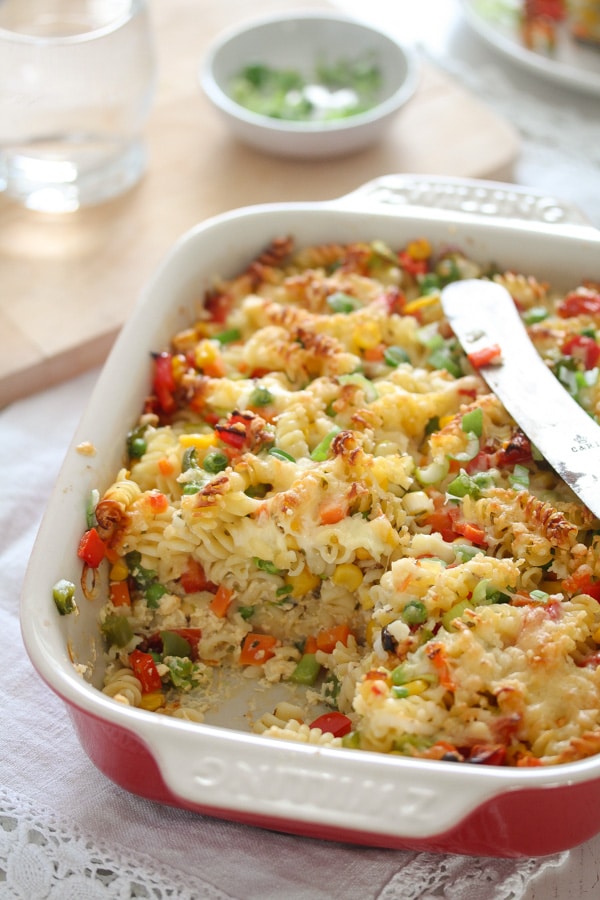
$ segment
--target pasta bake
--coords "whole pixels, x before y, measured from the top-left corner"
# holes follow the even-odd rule
[[[107,571],[108,587],[99,622],[106,643],[107,665],[103,691],[117,701],[165,715],[203,722],[223,682],[255,685],[247,715],[250,728],[266,737],[438,760],[511,766],[547,765],[580,759],[600,751],[600,524],[543,459],[477,373],[481,360],[466,357],[443,316],[439,293],[448,282],[464,278],[493,279],[508,288],[538,350],[561,383],[595,419],[600,411],[599,364],[600,284],[585,280],[562,292],[531,276],[472,260],[460,247],[434,246],[423,236],[395,248],[379,240],[298,248],[291,237],[278,237],[236,277],[209,286],[198,319],[154,349],[149,365],[149,392],[139,419],[124,438],[123,466],[91,501],[79,552],[83,562],[82,584],[88,596],[104,589],[97,571]],[[268,706],[270,684],[283,687],[283,699]]]

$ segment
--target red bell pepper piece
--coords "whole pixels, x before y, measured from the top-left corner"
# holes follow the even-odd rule
[[[210,320],[215,323],[222,324],[226,321],[232,306],[233,301],[231,296],[217,291],[206,294],[204,305],[209,315]]]
[[[557,312],[560,317],[565,318],[569,318],[581,315],[596,315],[600,314],[600,293],[592,290],[576,291],[567,294],[565,297],[557,306]]]
[[[97,568],[106,555],[106,546],[94,527],[85,532],[80,541],[78,551],[78,555],[86,564],[92,568]]]
[[[499,468],[512,467],[517,464],[522,464],[531,461],[532,457],[531,443],[523,432],[517,430],[511,436],[507,445],[498,452],[496,460],[496,464]]]
[[[600,603],[600,580],[593,580],[590,574],[583,572],[580,573],[576,572],[562,580],[562,588],[568,593],[572,595],[579,594],[587,594]]]
[[[491,344],[491,345],[472,352],[467,354],[468,359],[472,366],[477,369],[495,362],[499,361],[501,354],[501,347],[497,344]]]
[[[504,765],[506,758],[506,746],[498,744],[477,744],[470,748],[469,759],[469,763],[488,765]]]
[[[336,737],[342,737],[347,734],[352,730],[352,721],[345,715],[338,712],[329,712],[320,716],[311,723],[310,728],[318,728],[324,733],[329,733]]]
[[[463,536],[477,546],[487,546],[487,541],[485,531],[479,526],[466,522],[461,522],[457,521],[454,526],[455,531]]]
[[[179,582],[186,593],[193,593],[204,590],[216,592],[216,585],[209,581],[206,576],[202,566],[196,559],[189,557],[186,569],[180,577]]]
[[[143,693],[149,693],[160,690],[162,686],[162,682],[152,655],[136,648],[129,656],[129,662],[134,673],[141,683]]]
[[[163,412],[170,413],[176,409],[176,403],[173,395],[176,385],[172,367],[172,354],[168,353],[161,353],[154,356],[154,366],[153,389],[159,405]]]
[[[403,270],[414,276],[418,274],[425,274],[428,270],[428,263],[427,259],[415,259],[409,255],[407,251],[403,250],[398,252],[398,260]]]
[[[427,515],[422,524],[431,526],[432,531],[439,533],[444,541],[451,542],[457,538],[458,534],[454,526],[456,513],[454,510],[442,508]]]
[[[589,370],[596,367],[600,359],[600,347],[596,341],[591,337],[586,335],[577,334],[569,337],[562,345],[561,350],[565,355],[573,357],[583,362],[585,369]]]

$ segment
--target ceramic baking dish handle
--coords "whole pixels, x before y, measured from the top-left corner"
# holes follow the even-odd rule
[[[366,833],[392,834],[413,838],[429,838],[452,828],[470,812],[496,795],[515,787],[521,773],[487,767],[458,766],[453,773],[452,789],[449,790],[447,765],[423,761],[421,766],[392,757],[381,758],[383,770],[374,780],[370,755],[274,740],[266,758],[263,739],[238,732],[215,730],[199,725],[182,728],[180,722],[173,734],[151,728],[144,729],[143,737],[153,756],[170,791],[200,809],[231,811],[276,822],[285,829],[285,822],[317,822],[329,828],[344,830],[348,823]],[[324,756],[335,753],[335,766],[324,765]],[[356,797],[364,798],[359,809]]]
[[[495,220],[499,219],[557,226],[576,226],[586,233],[597,233],[589,221],[577,208],[557,198],[519,186],[505,183],[454,177],[401,174],[393,174],[380,177],[368,182],[335,202],[343,207],[349,206],[356,208],[357,204],[389,209],[432,209]]]

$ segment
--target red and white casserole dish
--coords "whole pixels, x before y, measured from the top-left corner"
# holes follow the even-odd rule
[[[234,699],[223,703],[216,725],[192,723],[117,704],[101,692],[104,662],[97,614],[102,600],[79,603],[79,615],[60,617],[53,602],[52,587],[60,578],[79,584],[82,564],[76,555],[86,503],[92,489],[106,487],[121,462],[124,435],[137,417],[148,390],[148,353],[164,346],[170,336],[193,321],[194,305],[216,276],[232,277],[278,235],[292,234],[298,245],[380,239],[396,246],[422,233],[431,241],[458,244],[472,257],[567,286],[581,276],[600,278],[600,235],[577,211],[549,198],[512,186],[483,182],[395,175],[378,179],[334,202],[273,204],[231,211],[195,227],[177,243],[143,295],[115,345],[70,448],[41,526],[26,577],[20,613],[26,648],[41,678],[64,700],[84,750],[105,775],[129,791],[152,800],[243,823],[303,835],[383,847],[510,857],[548,854],[577,845],[600,831],[600,756],[562,765],[520,769],[495,766],[472,766],[270,740],[241,730]],[[77,451],[84,442],[96,449],[90,456]]]

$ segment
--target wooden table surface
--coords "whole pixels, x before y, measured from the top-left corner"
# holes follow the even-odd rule
[[[298,7],[294,0],[259,0],[251,9],[241,0],[171,0],[167,3],[155,0],[151,4],[159,64],[158,90],[146,130],[149,158],[146,174],[136,187],[118,199],[94,208],[58,215],[31,212],[0,196],[0,407],[102,362],[141,290],[175,240],[187,229],[211,215],[242,206],[269,201],[324,200],[341,196],[377,176],[397,172],[509,179],[519,146],[513,127],[424,60],[417,92],[399,114],[387,136],[376,145],[346,157],[307,162],[275,158],[246,147],[232,137],[199,88],[196,71],[208,42],[224,28],[260,14]],[[305,2],[304,7],[328,8],[325,3]]]

